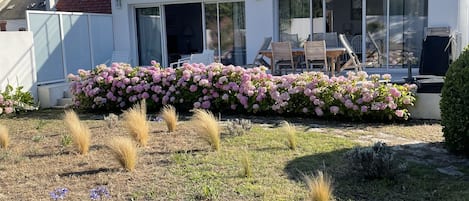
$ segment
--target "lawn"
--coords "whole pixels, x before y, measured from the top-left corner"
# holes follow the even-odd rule
[[[108,188],[111,197],[107,200],[305,200],[307,193],[303,175],[310,175],[321,169],[333,178],[334,193],[336,200],[469,200],[469,180],[467,176],[450,176],[440,173],[436,170],[442,163],[426,162],[431,156],[415,160],[408,160],[403,152],[397,152],[398,159],[407,161],[408,165],[407,171],[397,176],[395,180],[366,180],[352,173],[342,154],[357,145],[368,146],[377,139],[392,139],[389,144],[394,147],[405,143],[438,144],[443,140],[439,122],[425,122],[413,121],[401,124],[383,124],[347,123],[314,119],[246,116],[222,116],[222,129],[229,118],[246,118],[253,121],[253,129],[241,136],[230,135],[223,131],[220,151],[215,151],[195,132],[186,115],[182,115],[176,131],[169,133],[164,122],[152,121],[150,125],[150,138],[147,147],[138,147],[138,160],[135,171],[129,173],[123,169],[107,147],[109,140],[116,137],[129,135],[120,122],[109,128],[102,115],[90,114],[80,114],[80,118],[90,128],[92,135],[92,145],[88,155],[80,155],[67,136],[68,132],[62,120],[63,110],[42,110],[9,117],[0,117],[0,124],[7,126],[10,130],[11,145],[7,150],[0,150],[0,200],[51,200],[49,193],[58,188],[65,188],[69,190],[64,200],[90,200],[90,189],[102,186]],[[298,147],[295,151],[288,148],[286,135],[278,125],[282,120],[286,120],[297,127]],[[252,169],[252,177],[244,177],[241,159],[247,153]],[[469,176],[469,161],[461,159],[459,164],[450,162],[444,165],[453,165]]]

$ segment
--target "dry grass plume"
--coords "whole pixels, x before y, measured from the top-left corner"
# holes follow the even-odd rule
[[[124,124],[134,139],[142,146],[146,146],[149,138],[149,124],[146,118],[146,105],[145,100],[142,100],[141,102],[135,105],[131,108],[130,108],[123,113]]]
[[[80,154],[86,155],[89,151],[90,144],[91,140],[91,136],[89,128],[84,124],[85,123],[80,122],[78,115],[72,110],[68,110],[70,111],[65,111],[65,115],[64,120],[65,124],[69,130],[71,134],[74,143],[77,147]]]
[[[317,175],[313,178],[308,177],[310,176],[305,176],[305,180],[308,188],[308,200],[313,201],[328,201],[333,200],[333,196],[332,192],[333,190],[331,184],[331,179],[328,175],[324,175],[322,171],[318,171]]]
[[[7,149],[10,141],[9,137],[9,133],[8,128],[2,125],[0,125],[0,148]]]
[[[203,110],[201,109],[195,109],[192,118],[192,123],[193,125],[196,129],[197,133],[203,137],[212,147],[214,149],[217,151],[220,149],[220,127],[218,121],[210,111]]]
[[[252,175],[252,170],[251,163],[250,159],[249,154],[246,150],[244,150],[242,155],[241,156],[241,164],[243,168],[243,176],[246,177],[251,177]]]
[[[176,113],[176,109],[171,105],[165,105],[162,110],[160,114],[161,118],[164,120],[167,126],[169,132],[172,132],[176,130],[176,128],[178,120],[178,116]]]
[[[133,144],[132,140],[128,138],[119,137],[111,140],[109,144],[109,148],[113,151],[115,157],[119,162],[122,166],[125,169],[129,171],[133,171],[137,162],[137,149],[135,145]]]
[[[292,150],[296,150],[297,148],[297,140],[296,131],[295,127],[291,125],[287,122],[284,122],[282,129],[287,135],[287,139],[288,147]]]

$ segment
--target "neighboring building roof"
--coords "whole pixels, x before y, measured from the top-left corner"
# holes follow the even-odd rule
[[[101,13],[105,13],[110,14],[112,13],[111,6],[111,0],[59,0],[56,4],[56,11],[80,12]]]
[[[45,10],[45,1],[43,0],[0,0],[0,20],[26,19],[26,10]]]

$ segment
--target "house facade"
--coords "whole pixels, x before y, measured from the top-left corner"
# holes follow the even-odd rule
[[[283,36],[294,36],[300,44],[312,36],[327,32],[335,32],[346,35],[356,50],[366,53],[367,57],[362,57],[363,63],[371,64],[378,63],[377,51],[386,58],[379,66],[402,66],[409,58],[414,65],[419,62],[426,27],[449,27],[457,39],[455,47],[459,51],[468,44],[469,3],[464,0],[356,0],[345,1],[341,0],[247,0],[243,1],[219,0],[112,0],[112,8],[115,45],[115,51],[128,51],[132,58],[132,65],[146,65],[152,60],[160,61],[165,66],[183,56],[207,49],[215,49],[215,59],[221,63],[240,65],[251,63],[265,37],[273,37],[274,41],[288,40]]]

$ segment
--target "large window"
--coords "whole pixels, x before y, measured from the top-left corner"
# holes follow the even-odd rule
[[[245,15],[244,2],[230,2],[226,3],[221,3],[205,4],[206,44],[207,48],[215,50],[215,60],[224,64],[242,65],[246,64],[246,52],[245,31],[246,33],[245,24]]]
[[[161,30],[161,25],[159,7],[153,7],[149,8],[136,8],[137,18],[137,23],[138,45],[139,61],[139,65],[149,65],[152,59],[161,62],[162,60]]]

